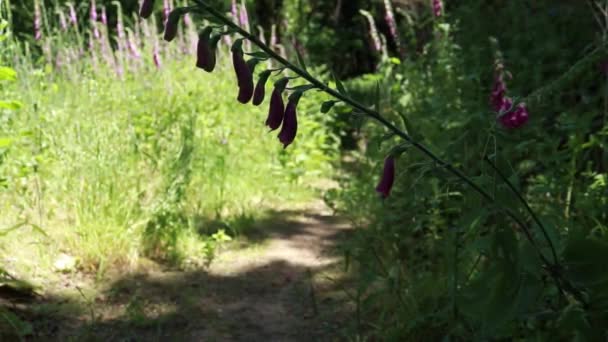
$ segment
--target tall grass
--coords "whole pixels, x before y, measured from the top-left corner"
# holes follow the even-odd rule
[[[4,85],[0,95],[21,101],[24,105],[20,110],[0,111],[0,136],[11,137],[11,143],[0,166],[0,175],[7,180],[0,189],[0,226],[26,221],[43,228],[49,236],[44,237],[25,230],[14,235],[9,241],[5,260],[26,274],[50,267],[54,256],[65,253],[77,256],[81,269],[102,272],[109,267],[133,267],[142,254],[179,263],[208,253],[210,240],[206,236],[221,227],[205,223],[218,219],[227,222],[236,217],[256,217],[264,208],[288,201],[301,200],[309,196],[308,182],[327,174],[334,140],[326,129],[326,120],[313,110],[301,116],[298,137],[294,145],[284,150],[274,134],[268,134],[263,124],[267,108],[240,105],[236,100],[237,89],[226,46],[220,49],[218,71],[211,76],[194,67],[193,49],[197,35],[195,24],[186,21],[178,44],[168,45],[161,41],[155,25],[133,19],[134,26],[112,35],[102,23],[95,21],[85,33],[69,22],[69,11],[65,12],[67,28],[54,21],[65,8],[42,11],[47,24],[41,41],[4,41],[2,48],[11,53],[4,58],[18,70],[18,82]],[[237,227],[228,225],[230,235],[238,234]]]

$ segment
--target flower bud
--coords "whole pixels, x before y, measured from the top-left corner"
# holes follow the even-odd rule
[[[506,113],[498,118],[499,122],[507,129],[515,129],[520,127],[524,125],[529,119],[529,113],[525,104],[526,103],[519,103],[513,111]]]
[[[200,33],[198,42],[197,47],[197,59],[196,66],[208,72],[212,72],[214,70],[216,63],[216,59],[215,50],[210,40],[210,35],[213,28],[207,27]]]
[[[142,18],[146,19],[152,15],[154,4],[154,0],[143,0],[139,13]]]
[[[269,113],[265,124],[271,129],[271,131],[278,129],[281,125],[284,117],[285,112],[285,108],[284,103],[282,98],[282,94],[288,83],[290,79],[285,77],[275,82],[273,92],[271,96],[270,104],[269,109]]]
[[[242,45],[242,40],[238,40],[232,47],[232,54],[233,64],[235,71],[239,88],[239,93],[237,99],[240,102],[244,104],[248,103],[252,98],[254,89],[253,80],[253,72],[254,62],[251,67],[249,63],[245,62],[244,55],[241,47]]]
[[[382,198],[387,198],[390,194],[394,182],[395,174],[395,161],[393,156],[391,154],[385,159],[383,173],[379,183],[376,188],[376,191],[381,194]]]
[[[260,74],[254,93],[253,100],[253,105],[257,106],[261,104],[264,100],[265,96],[265,91],[266,83],[268,79],[271,74],[271,70],[266,70]]]
[[[164,36],[164,40],[168,42],[172,41],[176,36],[178,31],[178,27],[180,16],[181,18],[182,13],[181,9],[175,9],[170,13],[167,21],[165,27]]]
[[[284,103],[282,97],[282,91],[275,87],[271,96],[270,104],[269,109],[269,113],[267,119],[265,123],[272,131],[278,129],[281,125],[284,115]]]
[[[296,109],[297,105],[297,101],[290,100],[287,105],[284,116],[281,130],[278,136],[279,139],[286,149],[295,139],[297,132],[298,125],[297,124],[297,114]]]

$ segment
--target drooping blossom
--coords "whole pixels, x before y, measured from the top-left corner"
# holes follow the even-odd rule
[[[164,40],[168,41],[169,42],[173,40],[177,35],[178,31],[179,19],[180,19],[182,14],[180,10],[176,9],[170,13],[167,22],[166,20],[164,35]]]
[[[278,136],[279,140],[283,145],[286,149],[295,139],[297,132],[298,125],[297,120],[297,100],[289,100],[286,108],[280,133]]]
[[[139,13],[142,18],[146,19],[151,16],[153,12],[154,4],[155,0],[143,0],[142,5],[141,3],[140,11]]]
[[[41,19],[42,21],[41,15],[40,6],[38,1],[35,2],[34,15],[34,34],[35,40],[40,40],[42,37],[42,24]]]
[[[214,45],[212,44],[210,35],[212,31],[211,27],[207,27],[200,33],[197,45],[197,56],[196,67],[200,68],[208,72],[212,72],[214,70],[216,63],[216,55]],[[214,39],[218,39],[216,36]]]
[[[492,108],[495,112],[499,112],[504,109],[507,98],[506,95],[507,88],[504,79],[504,72],[499,69],[496,73],[490,97],[490,101]]]
[[[283,90],[279,88],[275,85],[275,87],[272,93],[270,101],[268,117],[265,123],[270,129],[272,131],[278,129],[282,124],[285,112],[284,101],[283,103],[282,92]]]
[[[443,9],[443,5],[442,0],[432,0],[432,5],[433,13],[435,17],[439,17],[442,15]]]
[[[519,103],[515,109],[509,112],[502,114],[498,119],[501,124],[506,128],[513,129],[518,128],[524,125],[529,119],[529,113],[525,104],[526,103]]]
[[[502,63],[497,62],[495,68],[496,69],[495,73],[494,82],[490,97],[490,103],[492,108],[497,114],[497,119],[502,126],[509,129],[519,128],[527,122],[529,118],[529,113],[525,104],[526,103],[520,103],[513,109],[513,99],[507,96],[507,87],[504,78],[506,73],[505,72]]]
[[[380,180],[376,188],[376,190],[383,198],[387,198],[389,196],[394,183],[395,175],[395,160],[393,156],[389,155],[384,162],[384,166],[382,175]]]
[[[271,70],[266,70],[260,74],[254,92],[252,103],[256,106],[260,105],[264,100],[265,96],[265,91],[266,83],[272,72]]]
[[[233,66],[236,74],[239,90],[239,94],[237,98],[238,101],[244,104],[248,103],[251,99],[253,95],[254,88],[253,81],[253,70],[244,59],[244,54],[242,50],[242,40],[240,40],[232,46],[232,54]]]

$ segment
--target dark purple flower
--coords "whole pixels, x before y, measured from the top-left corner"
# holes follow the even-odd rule
[[[152,12],[153,14],[154,2],[156,0],[143,0],[142,4],[140,8],[140,12],[139,13],[142,18],[146,19],[151,16]]]
[[[264,100],[265,96],[265,91],[266,83],[268,79],[271,74],[271,70],[266,70],[260,74],[254,93],[252,104],[256,106],[260,105]]]
[[[387,198],[390,194],[394,182],[395,174],[395,161],[393,156],[391,154],[385,159],[383,173],[379,183],[376,188],[376,191],[381,194],[382,198]]]
[[[238,101],[244,104],[248,103],[251,99],[253,95],[254,90],[253,77],[253,70],[244,59],[244,55],[241,49],[240,45],[232,48],[232,54],[233,64],[235,71],[239,88],[239,94],[237,98]]]
[[[491,94],[490,98],[490,102],[493,110],[499,113],[504,106],[506,91],[507,90],[506,86],[502,72],[499,72],[495,77],[494,83]]]
[[[172,41],[177,35],[178,31],[179,20],[182,14],[181,10],[177,9],[170,13],[167,22],[166,20],[164,35],[164,39],[168,42]]]
[[[199,34],[199,39],[197,45],[197,57],[196,66],[208,72],[212,72],[214,70],[216,63],[216,56],[214,47],[210,43],[210,38],[211,28],[207,28]]]
[[[276,87],[275,87],[272,94],[269,107],[269,111],[267,119],[265,123],[272,131],[278,129],[281,125],[285,112],[284,104],[282,96],[282,90]]]
[[[433,14],[434,12],[435,17],[440,17],[442,14],[443,7],[442,0],[432,0]]]
[[[280,141],[284,146],[286,148],[294,141],[297,133],[298,124],[297,123],[297,112],[296,114],[297,101],[292,101],[290,100],[287,105],[284,116],[283,121],[282,127],[278,137]]]
[[[524,125],[529,119],[529,113],[525,104],[520,102],[514,110],[506,113],[498,117],[499,122],[506,128],[511,129],[519,128]]]

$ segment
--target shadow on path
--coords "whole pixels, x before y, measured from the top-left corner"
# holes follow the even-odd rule
[[[62,298],[45,298],[45,303],[13,307],[13,311],[33,324],[34,332],[27,340],[130,341],[309,341],[340,340],[339,330],[348,319],[348,310],[342,289],[346,281],[340,273],[340,257],[332,253],[343,235],[349,232],[348,225],[318,207],[306,210],[272,212],[268,218],[255,223],[254,228],[245,232],[242,249],[227,251],[208,269],[200,269],[187,272],[163,269],[159,265],[143,273],[126,274],[109,283],[93,298],[80,306]],[[70,314],[62,314],[51,308],[57,307],[47,303],[53,303],[71,306]],[[247,251],[247,246],[264,243],[260,250]],[[325,281],[325,274],[340,280]]]

